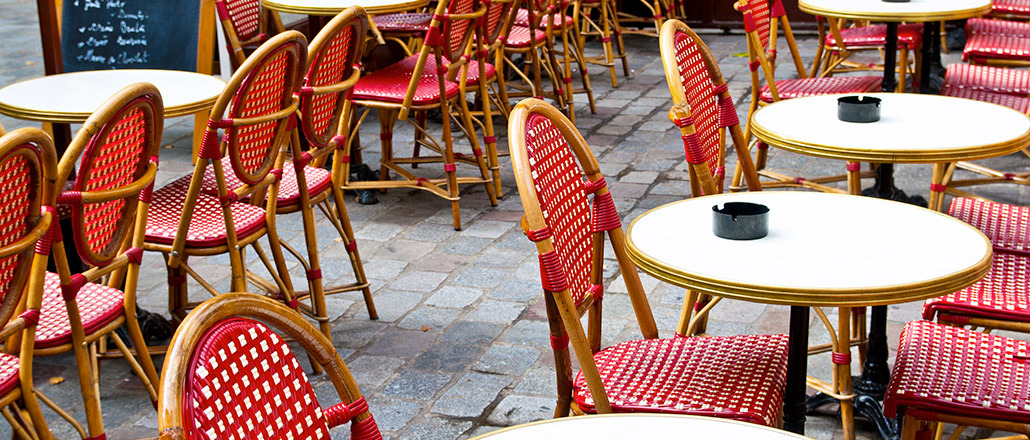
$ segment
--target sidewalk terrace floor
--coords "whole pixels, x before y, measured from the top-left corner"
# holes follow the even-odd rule
[[[552,417],[555,401],[553,364],[534,245],[523,236],[518,224],[522,211],[508,158],[501,158],[504,193],[498,207],[491,207],[481,186],[467,186],[461,196],[463,230],[452,230],[449,203],[419,190],[379,193],[377,205],[359,205],[348,198],[348,208],[381,319],[370,321],[359,294],[341,294],[328,297],[335,346],[355,376],[386,438],[441,439],[465,438],[503,427]],[[604,68],[590,67],[598,113],[591,115],[582,96],[577,96],[577,124],[599,161],[625,225],[646,210],[690,195],[680,132],[666,118],[670,100],[655,38],[627,36],[632,74],[613,89]],[[156,437],[157,417],[141,385],[122,361],[103,362],[101,394],[108,439]],[[0,0],[0,85],[43,75],[35,2],[25,0]],[[789,308],[728,300],[715,308],[708,328],[712,334],[786,333]],[[749,101],[750,84],[744,34],[701,29],[701,35],[718,60],[743,122]],[[39,388],[84,421],[73,355],[35,359],[35,380]],[[613,258],[606,266],[604,344],[640,337],[622,280],[615,274]],[[158,184],[190,172],[191,117],[166,121]],[[643,275],[643,282],[662,336],[673,335],[685,291]],[[152,311],[166,310],[166,273],[160,255],[146,253],[139,283],[139,306]],[[323,218],[319,226],[323,273],[329,286],[352,278],[346,253]],[[827,174],[841,170],[841,163],[771,150],[770,167],[804,175]],[[896,167],[897,185],[908,193],[929,196],[930,165],[900,165]],[[822,440],[844,438],[834,407],[808,417],[807,436]],[[890,306],[888,336],[893,351],[904,323],[920,318],[921,302]],[[1012,185],[977,187],[976,193],[1008,203],[1027,204],[1028,190]],[[211,257],[195,266],[221,289],[228,288],[228,258]],[[298,246],[304,246],[299,214],[279,218],[280,235]],[[366,121],[363,140],[366,163],[376,163],[379,147],[375,121]],[[993,165],[1015,172],[1030,169],[1030,160],[1019,153],[993,160]],[[822,355],[809,358],[809,373],[829,380],[830,356]],[[47,420],[57,438],[77,438],[74,429],[50,412]],[[323,376],[310,377],[325,406],[333,404],[331,383]],[[811,61],[816,43],[814,35],[798,35],[803,57]],[[813,313],[811,344],[828,342],[827,333]],[[857,420],[858,438],[877,438],[871,423]],[[0,123],[10,130],[35,124],[0,116]],[[399,123],[397,140],[411,139],[412,130]],[[294,285],[304,286],[303,269],[293,267]],[[496,121],[501,147],[506,145],[504,121]],[[784,61],[778,78],[789,77],[792,64]],[[959,53],[945,54],[945,64],[959,61]],[[350,438],[346,428],[338,428],[333,438]],[[730,176],[735,159],[731,149],[727,163]],[[0,425],[0,437],[9,437],[9,426]],[[456,142],[456,151],[468,147],[460,137]],[[984,437],[974,428],[965,437]],[[598,45],[588,43],[588,52],[598,53]],[[194,299],[204,294],[193,284]]]

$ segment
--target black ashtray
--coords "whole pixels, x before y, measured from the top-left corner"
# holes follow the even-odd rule
[[[911,1],[909,0],[880,0],[884,2],[897,3],[903,3]]]
[[[768,233],[768,218],[769,208],[764,205],[746,202],[726,202],[721,210],[717,205],[712,207],[713,213],[713,233],[718,237],[735,240],[750,240],[765,237]]]
[[[862,123],[875,122],[880,119],[880,108],[881,100],[880,98],[864,96],[845,96],[838,98],[838,107],[837,114],[839,120],[847,122],[855,122]]]

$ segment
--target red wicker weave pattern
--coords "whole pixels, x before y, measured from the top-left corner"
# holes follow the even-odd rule
[[[409,83],[417,62],[418,55],[413,55],[403,60],[365,76],[358,80],[352,90],[352,98],[358,100],[367,100],[399,103],[403,102]],[[428,105],[440,102],[440,91],[435,64],[435,57],[430,57],[419,81],[413,101],[417,105]],[[459,83],[444,80],[447,99],[455,96],[459,90]]]
[[[260,2],[257,0],[225,0],[231,21],[236,29],[236,33],[241,41],[245,41],[257,36],[259,32]]]
[[[230,118],[236,119],[257,117],[270,114],[283,109],[283,103],[288,101],[294,90],[287,90],[286,85],[289,65],[294,61],[288,52],[280,51],[259,68],[251,73],[235,95],[228,111]],[[277,146],[273,142],[277,127],[284,119],[263,122],[256,124],[230,128],[226,134],[229,153],[238,155],[242,170],[234,170],[242,180],[247,181],[240,172],[253,175],[269,161],[273,161]]]
[[[1030,1],[1024,0],[992,0],[992,12],[1003,14],[1020,15],[1025,16],[1030,15]]]
[[[771,22],[772,17],[769,8],[768,0],[747,0],[747,6],[752,14],[752,18],[756,27],[760,41],[763,50],[768,50],[770,42]]]
[[[1030,422],[1030,395],[1030,349],[1027,342],[979,332],[922,321],[909,322],[902,333],[900,345],[884,403],[884,412],[889,417],[895,416],[899,407],[911,407],[974,417],[985,417],[1022,423]]]
[[[786,359],[788,339],[786,335],[745,335],[726,337],[655,339],[627,341],[602,350],[594,356],[612,408],[617,412],[647,411],[718,416],[771,426],[775,426],[782,408],[782,401],[786,378]],[[576,376],[574,399],[581,408],[593,412],[593,401],[581,372]]]
[[[998,252],[993,255],[991,271],[982,279],[971,286],[950,294],[927,300],[924,304],[923,315],[924,319],[932,319],[936,313],[947,312],[958,315],[1025,322],[1030,322],[1030,258],[1006,253]]]
[[[18,156],[12,156],[0,163],[0,194],[3,194],[3,202],[0,206],[0,247],[9,245],[24,237],[28,229],[27,221],[32,194],[32,181],[39,178],[24,157]],[[5,295],[9,292],[19,264],[22,260],[21,255],[16,254],[0,259],[0,294]]]
[[[147,123],[144,111],[137,107],[124,114],[120,119],[112,122],[112,127],[105,139],[93,142],[83,151],[81,165],[73,188],[78,191],[99,191],[116,189],[129,184],[142,176],[149,161],[148,152],[144,151],[147,139],[146,127]],[[86,246],[91,253],[98,257],[115,257],[127,233],[131,232],[130,228],[125,227],[125,223],[134,217],[136,206],[136,198],[113,200],[109,202],[86,204],[72,208],[79,215],[72,216],[76,223],[81,222],[86,235],[76,240],[76,247]],[[87,261],[94,266],[107,261]]]
[[[859,47],[882,46],[886,45],[886,25],[871,25],[861,27],[841,29],[840,31],[845,47]],[[922,41],[923,24],[903,24],[898,26],[898,44],[906,46],[910,49],[920,46]],[[825,38],[825,45],[831,47],[836,47],[836,39],[833,33],[828,33]]]
[[[1006,35],[985,33],[973,33],[968,36],[967,42],[964,47],[962,57],[964,61],[974,60],[979,61],[992,58],[1021,60],[1030,59],[1030,36],[1018,37]]]
[[[0,353],[0,394],[6,394],[18,385],[19,383],[20,359],[16,356],[5,353]]]
[[[984,33],[991,34],[1006,35],[1016,37],[1026,37],[1030,36],[1030,23],[1019,22],[1015,21],[976,18],[967,20],[966,27],[966,31],[968,35]]]
[[[456,60],[463,54],[464,44],[468,40],[469,34],[472,30],[470,28],[473,21],[469,19],[462,19],[450,18],[442,22],[441,35],[445,36],[446,43],[443,47],[443,54],[445,58],[452,60]],[[474,3],[478,5],[478,1],[470,0],[451,0],[447,12],[449,14],[468,14],[474,11]]]
[[[590,209],[581,176],[581,170],[575,160],[570,147],[559,131],[548,118],[532,113],[526,123],[526,148],[530,167],[534,174],[533,180],[545,221],[552,233],[552,241],[565,275],[569,290],[576,305],[581,303],[590,286],[591,265],[593,252],[591,234]]]
[[[524,48],[529,46],[531,42],[530,35],[530,30],[528,27],[513,25],[510,30],[508,37],[506,41],[506,46],[514,48]],[[546,37],[546,33],[541,30],[537,29],[532,32],[534,32],[532,41],[539,43],[543,41]]]
[[[55,273],[48,272],[45,277],[42,307],[35,338],[37,348],[43,348],[72,343],[72,330],[66,305],[62,296],[59,276]],[[122,315],[124,308],[124,293],[120,290],[93,283],[87,283],[77,293],[76,300],[85,333],[88,335]]]
[[[952,202],[949,208],[950,215],[972,225],[983,232],[995,246],[1026,251],[1030,251],[1030,208],[1020,206],[967,198],[956,197]]]
[[[882,78],[877,76],[863,76],[859,77],[851,76],[795,79],[776,81],[777,91],[781,99],[787,99],[808,96],[843,93],[866,93],[880,91]],[[773,97],[767,86],[763,86],[760,91],[760,99],[766,102],[773,102]]]
[[[314,392],[299,363],[286,345],[276,334],[260,323],[247,319],[236,318],[215,324],[200,339],[190,362],[192,368],[186,379],[183,417],[189,438],[238,440],[249,439],[329,439],[328,427]]]
[[[283,174],[278,193],[277,206],[282,207],[297,204],[300,199],[300,194],[298,182],[292,161],[285,161],[283,167]],[[329,187],[331,183],[331,174],[328,169],[305,166],[304,170],[310,197],[316,197]],[[217,197],[217,186],[213,166],[208,166],[203,177],[201,191],[206,194]],[[243,183],[230,174],[226,176],[226,186],[229,191],[242,187]],[[249,203],[249,196],[245,196],[240,201]],[[223,159],[223,164],[228,165],[227,159]]]
[[[347,63],[351,58],[348,53],[351,47],[353,27],[346,27],[338,33],[331,43],[318,54],[311,54],[315,58],[312,63],[304,82],[304,86],[315,87],[325,86],[343,82],[350,73]],[[341,105],[343,93],[323,94],[304,98],[311,100],[310,113],[303,115],[307,118],[306,125],[310,125],[309,141],[313,138],[319,141],[318,147],[323,147],[336,132],[333,122],[338,120],[337,110]],[[315,78],[310,78],[313,71]]]
[[[405,13],[386,14],[374,16],[372,19],[377,29],[381,32],[427,32],[432,18],[432,13]]]
[[[976,100],[1005,106],[1024,113],[1030,112],[1030,98],[1022,96],[972,89],[961,87],[955,87],[946,85],[940,91],[940,95],[957,97]]]
[[[954,63],[948,66],[945,74],[944,87],[958,87],[1014,95],[1024,98],[1030,95],[1030,73],[1024,70],[958,63]]]
[[[717,97],[713,92],[713,84],[700,49],[690,36],[682,32],[677,32],[674,37],[678,71],[686,96],[697,137],[700,143],[711,174],[715,176],[720,165],[719,160],[719,110]]]
[[[185,176],[171,184],[154,191],[152,204],[147,217],[146,240],[158,243],[171,244],[176,235],[191,176]],[[208,247],[226,244],[226,228],[220,201],[216,197],[201,193],[198,197],[187,232],[186,245],[193,247]],[[243,203],[232,203],[230,207],[237,236],[243,237],[265,226],[265,210],[259,207]]]
[[[553,28],[558,29],[562,24],[563,19],[566,27],[570,27],[574,25],[573,19],[571,16],[563,14],[550,14],[550,20]],[[515,25],[529,27],[530,24],[529,19],[529,10],[520,8],[516,12],[516,18],[514,23]],[[545,21],[541,23],[541,28],[545,27],[548,23]]]
[[[487,45],[495,41],[499,36],[502,25],[502,19],[504,19],[506,10],[510,9],[511,3],[497,3],[487,0],[485,2],[487,8],[486,17],[486,31],[485,36]]]

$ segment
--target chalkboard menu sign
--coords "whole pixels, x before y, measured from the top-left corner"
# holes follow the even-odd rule
[[[127,68],[141,68],[196,71],[200,0],[63,0],[62,16],[61,49],[65,72]]]

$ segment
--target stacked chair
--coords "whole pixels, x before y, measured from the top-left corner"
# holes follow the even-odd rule
[[[975,18],[967,20],[966,25],[967,40],[963,50],[962,59],[973,64],[1005,66],[1030,66],[1030,23],[1013,21]]]
[[[866,93],[879,91],[883,78],[879,76],[808,77],[799,54],[790,26],[780,0],[756,0],[740,0],[734,6],[743,16],[747,37],[752,86],[751,101],[748,114],[748,119],[759,106],[784,99],[806,96],[840,93]],[[763,180],[762,187],[802,187],[827,192],[844,192],[839,189],[826,185],[826,183],[847,180],[847,174],[806,179],[766,169],[768,145],[758,142],[754,164],[761,176],[772,180]],[[791,56],[798,75],[797,79],[775,80],[778,32],[779,25],[783,29]],[[738,165],[732,183],[732,187],[740,187],[743,168]],[[859,163],[847,164],[848,171],[858,171]],[[760,83],[759,68],[764,75],[765,85]],[[750,134],[747,130],[744,137],[750,142]]]
[[[357,440],[376,440],[382,437],[367,404],[350,372],[330,341],[302,317],[275,301],[246,293],[229,293],[204,302],[185,319],[173,337],[163,369],[161,399],[158,406],[160,438],[166,440],[189,438],[250,439],[260,433],[260,438],[329,439],[331,428],[350,422],[350,438]],[[299,362],[285,342],[285,337],[295,341],[324,369],[341,402],[323,409]]]
[[[733,103],[716,62],[701,39],[689,27],[677,20],[668,20],[663,26],[660,41],[663,63],[673,100],[669,117],[680,129],[683,137],[693,196],[717,194],[723,191],[726,133],[732,139],[749,191],[761,191],[761,184],[750,158]],[[817,314],[830,332],[832,357],[835,361],[832,384],[809,378],[809,385],[840,400],[845,439],[854,439],[854,434],[850,364],[851,346],[852,314],[847,308],[838,313],[838,323],[836,332],[825,313],[819,308],[815,308]],[[676,336],[695,336],[704,333],[708,314],[722,298],[709,296],[695,291],[688,291]],[[864,324],[858,328],[864,333]]]
[[[166,261],[169,277],[169,308],[175,318],[182,319],[190,307],[187,289],[187,275],[196,279],[201,286],[213,295],[220,293],[190,265],[189,257],[228,254],[231,267],[230,290],[248,291],[248,277],[254,278],[245,263],[244,246],[252,246],[274,281],[274,296],[294,307],[299,306],[285,264],[275,224],[279,187],[283,172],[284,150],[299,103],[295,95],[300,87],[307,53],[305,37],[294,30],[277,34],[257,49],[238,69],[214,105],[193,173],[182,177],[155,191],[147,220],[144,249],[161,253]],[[257,240],[267,235],[274,263],[270,262]],[[263,206],[240,202],[241,198],[262,194],[265,201]],[[218,133],[225,130],[220,141]],[[213,187],[217,195],[209,194]]]
[[[474,34],[481,33],[482,27],[477,25],[486,8],[477,0],[452,0],[438,4],[420,52],[361,78],[352,88],[351,95],[354,104],[368,108],[359,119],[358,126],[372,108],[379,113],[382,153],[379,182],[352,182],[344,172],[344,187],[350,189],[371,189],[406,188],[426,190],[451,202],[454,229],[461,229],[459,184],[483,184],[493,206],[497,204],[494,180],[490,176],[486,158],[478,142],[469,107],[461,91],[472,68],[467,55],[477,41],[484,41],[483,37],[472,38]],[[398,119],[407,119],[409,111],[424,112],[439,109],[443,116],[443,128],[440,140],[434,139],[422,125],[413,124],[420,136],[419,144],[436,153],[437,157],[396,157],[393,150],[393,128]],[[471,145],[472,157],[467,157],[478,169],[478,175],[459,177],[457,173],[458,158],[453,147],[451,118],[458,120],[458,126]],[[444,178],[422,178],[402,166],[443,161]],[[477,72],[486,72],[483,57],[475,57]],[[402,180],[390,180],[390,172],[399,175]],[[350,142],[342,154],[350,157]]]
[[[787,337],[783,335],[752,335],[721,337],[681,337],[659,340],[655,323],[632,261],[628,258],[624,234],[612,199],[594,156],[570,120],[553,107],[537,99],[527,99],[515,106],[509,125],[509,138],[516,181],[525,212],[522,225],[527,237],[535,243],[538,252],[552,347],[554,351],[558,394],[555,417],[571,413],[650,412],[711,415],[773,426],[779,425],[786,374]],[[614,252],[644,339],[626,341],[601,350],[603,254],[605,234]],[[573,377],[569,352],[570,342],[582,371]],[[721,360],[698,369],[696,361],[716,358]],[[580,317],[589,311],[589,328],[585,330]]]
[[[56,196],[60,211],[69,212],[75,250],[66,249],[56,221],[48,236],[57,273],[46,273],[43,291],[43,300],[35,335],[35,356],[44,356],[68,352],[74,352],[87,420],[86,430],[73,418],[40,394],[40,398],[74,426],[82,438],[103,438],[104,432],[99,396],[99,359],[107,354],[108,340],[116,346],[142,382],[152,401],[156,404],[158,376],[136,318],[136,285],[143,252],[144,230],[152,194],[163,123],[163,106],[160,94],[152,84],[136,84],[119,91],[87,120],[62,157],[56,179],[56,188],[69,188]],[[76,274],[69,266],[66,252],[75,252],[89,268]],[[135,355],[114,331],[122,325],[126,327]]]
[[[283,31],[284,27],[277,12],[263,8],[259,0],[215,0],[215,7],[225,35],[228,48],[231,53],[231,62],[234,68],[239,68],[247,58],[247,49],[256,47],[267,41],[269,37]]]
[[[32,365],[36,329],[43,305],[42,293],[51,240],[52,225],[56,225],[54,192],[57,170],[57,161],[53,142],[47,134],[35,128],[24,128],[0,136],[0,171],[5,177],[0,185],[0,216],[6,232],[0,238],[0,276],[3,295],[0,304],[0,337],[9,342],[7,348],[13,351],[0,353],[0,413],[11,425],[12,435],[24,440],[51,438],[34,390]]]

